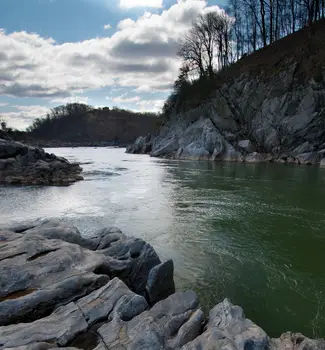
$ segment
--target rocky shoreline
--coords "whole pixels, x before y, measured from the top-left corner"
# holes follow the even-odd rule
[[[83,179],[80,174],[82,171],[81,167],[77,164],[70,163],[69,161],[64,158],[47,153],[41,148],[32,147],[15,141],[0,138],[0,184],[25,185],[58,185],[65,186]]]
[[[0,349],[40,350],[52,348],[72,348],[104,350],[119,349],[141,350],[145,349],[220,350],[276,350],[325,350],[325,340],[312,340],[300,334],[285,333],[279,339],[272,339],[258,326],[246,318],[241,307],[233,305],[226,299],[214,307],[206,318],[200,307],[198,299],[193,291],[175,292],[172,261],[161,262],[153,248],[143,240],[126,236],[118,228],[108,228],[95,232],[86,238],[81,235],[78,229],[59,220],[44,220],[35,222],[18,224],[0,230]]]

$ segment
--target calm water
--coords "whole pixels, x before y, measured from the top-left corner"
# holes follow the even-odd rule
[[[64,148],[48,150],[83,164],[85,181],[77,183],[69,187],[0,187],[0,224],[41,217],[62,217],[76,224],[85,235],[96,228],[113,225],[121,228],[125,233],[143,238],[152,244],[163,259],[174,258],[176,281],[178,289],[193,289],[200,295],[202,305],[206,309],[227,296],[234,302],[244,307],[247,316],[259,324],[273,337],[287,330],[300,331],[310,336],[325,336],[325,169],[279,165],[222,164],[205,162],[175,161],[153,159],[147,156],[125,154],[124,149],[102,148]]]

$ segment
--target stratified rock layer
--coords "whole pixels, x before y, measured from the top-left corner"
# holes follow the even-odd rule
[[[64,158],[55,156],[56,155],[46,153],[43,149],[31,147],[15,141],[0,139],[0,184],[33,185],[68,185],[83,178],[80,175],[82,170],[78,164],[73,164]]]
[[[63,223],[57,220],[47,220],[42,222],[23,223],[0,229],[0,349],[35,350],[59,349],[138,350],[276,350],[325,350],[325,340],[311,340],[300,334],[285,333],[279,339],[270,339],[262,329],[246,318],[241,307],[233,305],[226,299],[214,307],[206,321],[195,292],[175,292],[173,277],[173,264],[171,260],[161,263],[153,248],[142,240],[128,237],[116,228],[103,229],[95,233],[88,238],[83,238],[77,228]]]

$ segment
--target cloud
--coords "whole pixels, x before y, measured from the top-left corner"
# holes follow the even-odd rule
[[[161,109],[164,103],[164,99],[152,98],[144,98],[137,95],[131,97],[126,93],[119,96],[113,97],[106,97],[106,100],[109,100],[113,105],[117,105],[124,108],[132,108],[132,110],[142,112],[148,111],[155,112],[159,112]]]
[[[112,28],[113,27],[109,24],[105,24],[107,25],[104,25],[104,30],[108,30]]]
[[[163,4],[163,0],[120,0],[120,7],[130,9],[128,8],[141,7],[160,8],[161,8]]]
[[[16,111],[2,113],[2,116],[6,121],[9,127],[13,127],[19,129],[24,129],[32,124],[32,122],[35,118],[44,116],[51,110],[47,107],[38,105],[30,105],[26,106],[22,105],[16,105],[11,107]]]
[[[180,62],[176,55],[178,43],[191,26],[194,19],[200,14],[213,10],[220,11],[218,6],[208,6],[205,0],[179,0],[176,4],[158,14],[147,11],[135,21],[127,17],[119,23],[116,32],[110,36],[69,43],[58,43],[51,38],[45,38],[35,33],[20,32],[8,33],[0,29],[0,94],[15,97],[30,97],[42,98],[49,102],[54,101],[68,101],[76,96],[85,95],[88,90],[109,87],[131,88],[138,92],[163,92],[168,93],[178,73]],[[140,4],[139,0],[125,1],[124,5],[131,4]],[[161,5],[162,1],[151,1],[152,4]],[[27,119],[32,115],[29,110]],[[145,102],[141,102],[141,106],[145,106]],[[156,107],[159,103],[154,102]]]

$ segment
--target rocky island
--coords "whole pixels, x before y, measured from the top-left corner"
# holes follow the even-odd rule
[[[207,350],[267,350],[325,350],[325,340],[312,340],[300,334],[285,333],[279,339],[271,339],[261,328],[245,317],[243,310],[226,299],[214,307],[206,318],[200,307],[199,301],[194,291],[175,292],[172,261],[161,262],[154,249],[143,240],[126,236],[117,228],[104,228],[84,238],[78,229],[59,220],[45,220],[28,223],[23,223],[0,229],[0,349],[40,350],[54,348],[74,348],[104,350],[113,349],[154,350],[158,349]]]
[[[9,139],[4,139],[0,138],[0,184],[31,185],[68,185],[72,183],[83,179],[80,174],[82,170],[78,164],[73,164],[64,158],[52,154],[46,153],[43,149],[29,146]]]

